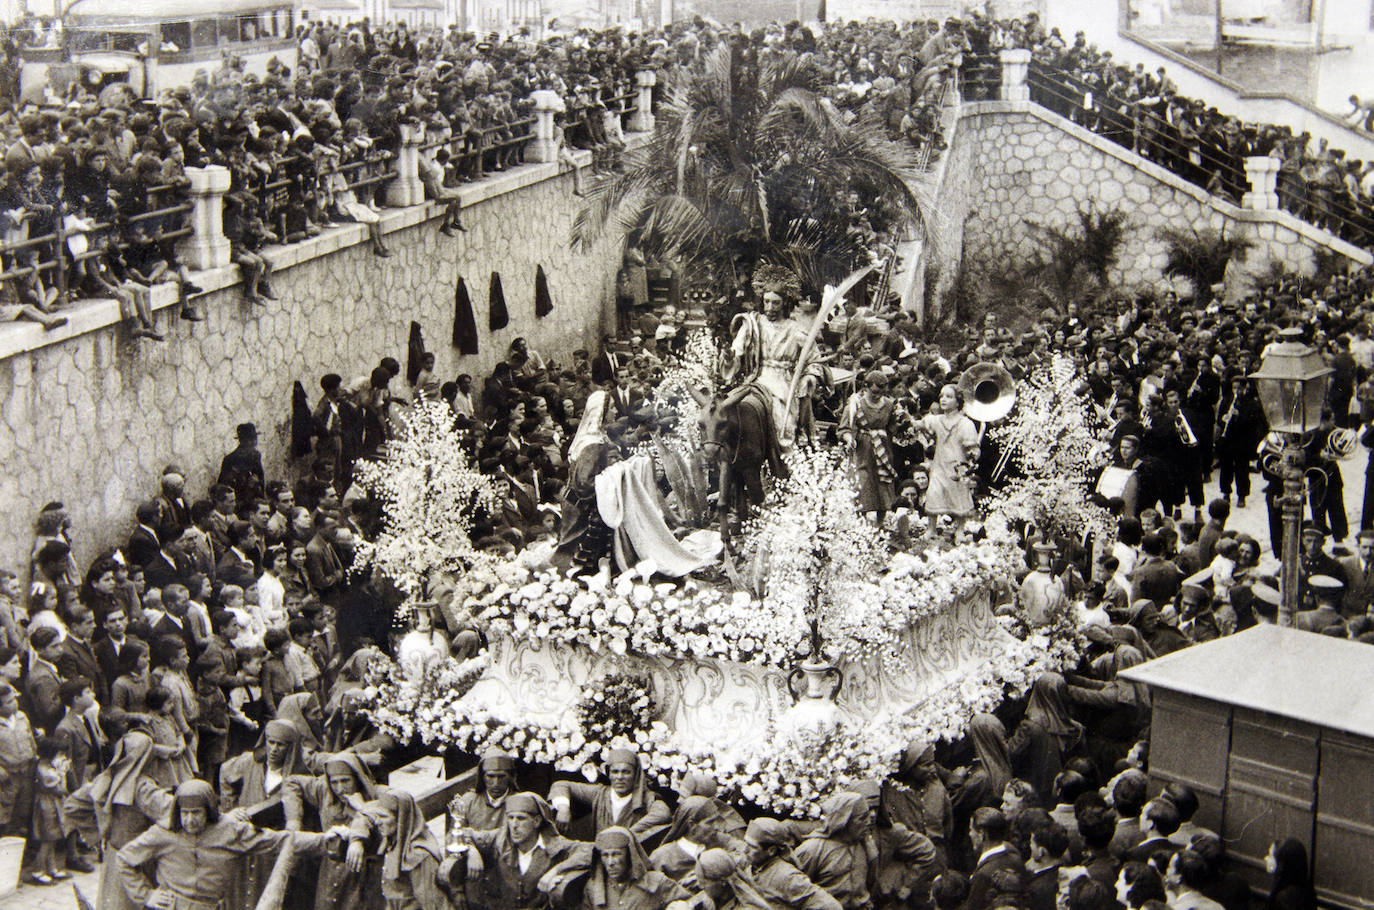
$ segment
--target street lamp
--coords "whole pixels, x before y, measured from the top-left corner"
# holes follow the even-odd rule
[[[1281,501],[1284,533],[1283,539],[1279,625],[1290,626],[1299,603],[1299,533],[1303,508],[1304,476],[1302,437],[1319,427],[1331,369],[1318,351],[1304,343],[1299,327],[1281,330],[1278,342],[1269,346],[1261,360],[1260,369],[1248,377],[1255,381],[1261,403],[1271,431],[1280,433],[1284,440],[1282,463],[1284,490]]]

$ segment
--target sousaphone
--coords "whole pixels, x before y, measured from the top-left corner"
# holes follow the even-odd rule
[[[987,424],[994,423],[1006,417],[1014,406],[1017,398],[1013,378],[1006,369],[996,363],[979,362],[966,369],[957,384],[964,399],[963,413],[976,422]]]

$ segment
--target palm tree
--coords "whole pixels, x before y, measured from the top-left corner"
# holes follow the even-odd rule
[[[882,236],[892,242],[925,224],[923,205],[912,185],[917,178],[917,159],[910,146],[889,140],[880,120],[863,114],[849,120],[819,93],[825,75],[811,56],[784,52],[759,62],[743,60],[739,50],[722,44],[709,55],[701,72],[680,77],[656,113],[656,128],[649,143],[628,157],[625,170],[592,189],[573,226],[573,240],[586,250],[609,230],[628,238],[652,258],[675,259],[722,290],[739,285],[759,263],[768,262],[794,269],[808,293],[834,283],[863,263]]]

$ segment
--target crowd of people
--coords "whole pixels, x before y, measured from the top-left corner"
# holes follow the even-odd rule
[[[1374,643],[1374,510],[1368,489],[1354,553],[1326,548],[1350,540],[1338,454],[1343,433],[1374,449],[1374,272],[1257,284],[1234,275],[1212,296],[1180,300],[1171,292],[1085,301],[1014,331],[992,315],[942,350],[886,299],[849,301],[818,333],[823,354],[800,387],[796,439],[848,448],[863,510],[890,531],[893,548],[922,549],[976,533],[976,503],[995,484],[1000,453],[963,413],[958,378],[976,364],[996,364],[1022,379],[1062,352],[1072,355],[1114,458],[1096,490],[1118,521],[1110,548],[1024,529],[1025,567],[1007,583],[1007,607],[1033,622],[1071,609],[1089,642],[1082,664],[973,719],[960,743],[911,743],[894,775],[829,795],[819,824],[764,817],[698,776],[658,791],[633,751],[606,754],[603,784],[557,779],[495,751],[480,757],[478,787],[450,806],[445,843],[430,834],[415,797],[381,782],[417,752],[375,728],[363,707],[368,667],[377,659],[472,654],[482,636],[431,605],[412,605],[386,578],[354,565],[357,542],[374,538],[383,517],[353,476],[358,460],[383,456],[397,415],[418,396],[447,403],[473,463],[499,483],[501,502],[473,517],[474,546],[536,565],[592,566],[613,557],[609,531],[585,505],[601,469],[647,444],[673,405],[657,392],[696,330],[680,299],[650,300],[642,260],[628,259],[619,283],[626,297],[621,328],[596,349],[546,357],[518,338],[489,377],[438,377],[433,355],[385,359],[363,376],[325,375],[305,427],[301,476],[268,478],[249,422],[202,497],[189,492],[181,465],[168,464],[125,539],[78,567],[67,510],[54,500],[37,515],[30,565],[0,574],[0,827],[29,841],[24,875],[39,887],[100,864],[99,908],[250,907],[271,888],[291,906],[665,909],[743,904],[755,910],[903,907],[980,910],[1252,908],[1248,885],[1227,868],[1224,842],[1194,820],[1199,796],[1178,783],[1148,799],[1149,691],[1116,675],[1145,660],[1278,618],[1277,580],[1262,569],[1264,546],[1226,525],[1261,473],[1278,553],[1281,482],[1263,448],[1267,430],[1250,375],[1267,345],[1299,331],[1334,367],[1323,428],[1308,444],[1311,519],[1304,527],[1302,630]],[[306,199],[320,184],[275,177],[285,154],[352,148],[345,162],[383,169],[388,125],[409,116],[453,137],[456,105],[556,84],[595,107],[598,89],[642,67],[694,66],[715,39],[817,52],[831,62],[837,106],[881,114],[892,133],[932,137],[928,118],[951,71],[999,39],[1000,24],[977,19],[938,26],[774,27],[730,40],[703,24],[635,38],[600,34],[588,45],[550,46],[323,26],[303,32],[299,71],[258,81],[227,70],[170,96],[159,112],[85,116],[88,98],[60,117],[23,111],[7,160],[32,153],[40,183],[56,178],[62,202],[96,223],[123,218],[126,239],[83,261],[112,284],[178,274],[174,254],[133,216],[158,210],[158,191],[194,160],[227,161],[235,179],[227,227],[254,294],[272,294],[264,263],[250,259],[276,223],[286,237],[321,226],[329,215]],[[718,329],[739,361],[776,371],[775,351],[799,350],[817,304],[785,286],[741,289],[745,312]],[[1305,848],[1288,838],[1272,847],[1268,908],[1314,908]],[[297,872],[283,883],[271,874],[285,845],[300,853]],[[385,74],[378,97],[349,94],[371,72]],[[1030,19],[1019,27],[1032,45],[1052,44]],[[1203,483],[1216,470],[1222,496],[1206,502]]]
[[[660,97],[679,70],[701,67],[712,48],[725,41],[758,51],[788,49],[819,54],[836,79],[829,95],[852,116],[867,112],[883,119],[892,137],[940,148],[938,110],[947,75],[960,61],[928,36],[929,24],[825,27],[819,36],[795,24],[744,34],[695,21],[654,32],[584,31],[534,42],[523,35],[483,37],[456,29],[413,32],[404,25],[301,25],[296,69],[273,59],[262,76],[245,70],[241,57],[228,56],[217,70],[200,70],[189,85],[164,89],[155,99],[141,100],[117,86],[96,93],[80,78],[50,91],[50,104],[14,103],[0,118],[6,151],[0,198],[3,276],[0,320],[29,319],[54,329],[66,323],[61,304],[75,298],[116,297],[135,336],[160,341],[149,307],[149,287],[160,282],[176,281],[185,320],[203,318],[192,300],[200,291],[178,257],[177,242],[187,234],[186,167],[223,164],[232,174],[222,222],[249,301],[275,300],[263,247],[311,237],[333,223],[367,223],[374,253],[389,256],[378,225],[402,123],[411,123],[424,134],[419,172],[428,197],[450,203],[439,229],[450,236],[463,229],[456,187],[522,163],[525,144],[533,136],[532,91],[553,90],[566,102],[559,126],[565,148],[592,150],[595,173],[615,168],[624,145],[620,119],[634,105],[636,70],[660,71]],[[22,45],[6,53],[20,59]]]

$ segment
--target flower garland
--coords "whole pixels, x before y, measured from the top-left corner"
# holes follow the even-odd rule
[[[407,741],[417,735],[430,742],[452,729],[454,718],[462,715],[461,700],[472,688],[490,664],[490,653],[484,651],[462,662],[451,658],[436,661],[418,678],[407,673],[397,662],[381,656],[370,663],[364,679],[362,706],[379,726],[385,728],[401,741]]]
[[[670,786],[686,772],[705,773],[765,812],[796,818],[816,818],[824,797],[857,781],[882,779],[894,771],[908,742],[951,740],[963,735],[973,714],[992,712],[1006,696],[1021,696],[1041,674],[1077,664],[1080,652],[1075,638],[1055,638],[1040,629],[932,696],[915,711],[858,725],[843,723],[825,731],[781,733],[774,731],[746,754],[725,756],[687,752],[671,744],[672,732],[661,720],[633,733],[601,738],[602,730],[591,736],[572,718],[562,725],[546,725],[510,719],[497,707],[433,692],[444,704],[408,716],[374,699],[365,707],[377,727],[405,742],[417,736],[424,743],[476,754],[496,746],[530,763],[551,765],[560,770],[581,772],[591,781],[597,776],[596,762],[611,748],[624,747],[637,750],[649,775],[660,786]]]
[[[651,680],[644,675],[621,672],[614,672],[583,686],[577,712],[580,725],[588,740],[608,742],[622,736],[631,736],[649,729],[659,709],[652,692]]]

